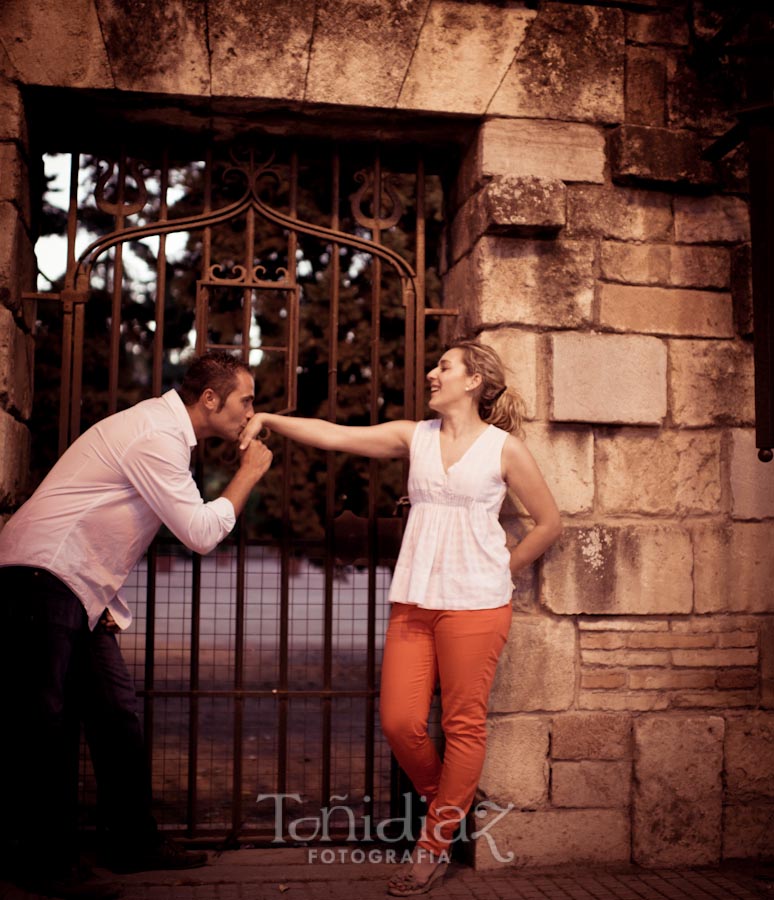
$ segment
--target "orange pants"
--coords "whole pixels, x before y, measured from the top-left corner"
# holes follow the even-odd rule
[[[499,656],[507,638],[511,620],[511,604],[492,609],[476,610],[428,610],[412,605],[393,603],[382,662],[380,709],[382,728],[396,758],[420,795],[424,795],[429,805],[424,830],[416,846],[435,854],[448,851],[457,827],[468,811],[473,800],[485,757],[488,699]],[[427,724],[433,692],[439,679],[441,692],[442,726],[446,738],[443,762],[428,735]]]

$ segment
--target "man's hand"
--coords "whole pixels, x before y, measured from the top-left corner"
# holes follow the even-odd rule
[[[240,468],[244,469],[252,476],[254,483],[258,482],[263,476],[271,465],[273,454],[263,442],[250,439],[245,448],[241,450],[240,464]]]
[[[239,443],[239,450],[245,451],[248,447],[261,432],[265,426],[266,413],[255,413],[247,423],[240,434]]]

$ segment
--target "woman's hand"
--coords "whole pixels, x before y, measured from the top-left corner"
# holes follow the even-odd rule
[[[264,413],[254,413],[241,432],[239,440],[239,448],[242,452],[249,446],[250,442],[259,437],[266,426],[266,420],[272,414]]]

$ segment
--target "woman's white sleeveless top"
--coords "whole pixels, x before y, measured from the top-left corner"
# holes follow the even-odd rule
[[[407,603],[430,609],[465,610],[495,608],[510,602],[513,591],[505,533],[497,518],[507,490],[501,471],[501,454],[508,433],[490,424],[459,459],[446,472],[442,462],[440,442],[440,419],[418,422],[411,441],[408,487],[411,508],[389,593],[390,602]]]

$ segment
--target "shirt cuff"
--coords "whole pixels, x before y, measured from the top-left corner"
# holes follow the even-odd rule
[[[234,508],[230,500],[224,497],[219,497],[207,503],[207,505],[218,517],[221,521],[227,533],[234,529],[236,522],[236,517]]]

